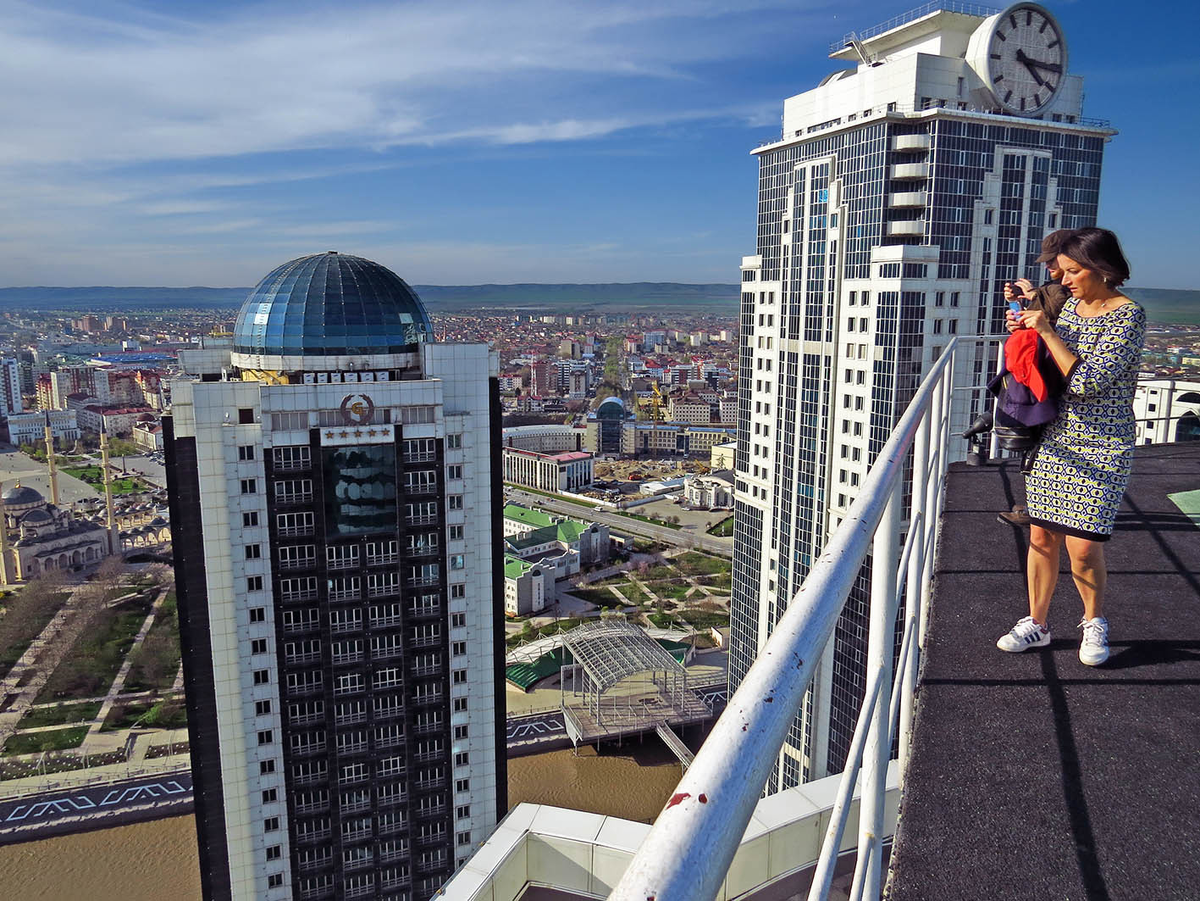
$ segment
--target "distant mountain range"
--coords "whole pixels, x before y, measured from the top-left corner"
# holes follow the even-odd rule
[[[739,284],[623,283],[619,284],[531,284],[451,286],[413,285],[433,313],[490,307],[500,310],[557,313],[603,312],[624,313],[667,311],[736,315],[740,290]],[[236,309],[250,292],[251,288],[222,288],[112,287],[28,287],[0,288],[0,311],[27,309],[73,311],[145,313],[183,309]],[[1129,287],[1127,293],[1145,306],[1152,322],[1200,325],[1200,290],[1185,290]]]

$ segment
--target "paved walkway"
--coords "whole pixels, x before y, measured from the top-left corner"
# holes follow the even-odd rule
[[[996,513],[1023,499],[1023,483],[1015,467],[951,468],[926,654],[893,864],[889,901],[938,901],[976,896],[991,899],[1196,899],[1200,878],[1196,839],[1200,816],[1200,530],[1167,496],[1200,487],[1200,443],[1139,447],[1114,538],[1105,547],[1109,577],[1106,603],[1112,655],[1104,667],[1086,667],[1078,661],[1080,602],[1069,574],[1061,575],[1049,617],[1054,638],[1047,648],[1011,655],[996,650],[994,642],[1027,612],[1022,576],[1028,532],[996,521]]]

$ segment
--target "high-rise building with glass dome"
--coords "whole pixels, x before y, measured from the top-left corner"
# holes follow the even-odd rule
[[[486,345],[437,344],[420,298],[383,265],[331,251],[290,261],[265,276],[238,313],[233,340],[180,353],[183,376],[173,385],[173,407],[164,424],[203,888],[208,899],[428,899],[489,833],[506,807],[502,616],[498,364]]]

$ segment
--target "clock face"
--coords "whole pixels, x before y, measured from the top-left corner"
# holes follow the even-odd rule
[[[996,16],[987,42],[986,79],[999,102],[1012,113],[1034,115],[1048,105],[1058,93],[1066,73],[1067,51],[1060,27],[1048,11],[1035,4],[1017,4]]]

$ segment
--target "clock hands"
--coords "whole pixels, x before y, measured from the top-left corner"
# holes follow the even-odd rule
[[[1062,74],[1062,67],[1058,64],[1048,63],[1033,59],[1027,56],[1022,49],[1016,50],[1016,59],[1027,68],[1039,86],[1045,86],[1046,84],[1036,69],[1040,69],[1058,74]]]

